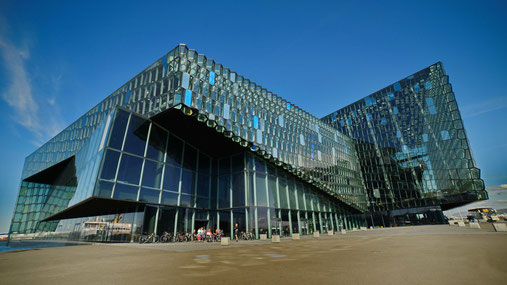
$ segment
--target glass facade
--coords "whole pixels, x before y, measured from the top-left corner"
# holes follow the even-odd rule
[[[487,199],[487,193],[472,155],[452,88],[442,66],[439,62],[325,117],[321,119],[355,140],[363,176],[370,201],[370,212],[387,214],[390,210],[435,206],[439,206],[443,209],[478,200]]]
[[[26,158],[19,195],[10,231],[11,236],[37,235],[101,241],[136,241],[142,233],[190,232],[197,227],[220,228],[229,236],[234,223],[238,223],[242,231],[252,232],[257,238],[261,234],[306,234],[375,224],[372,212],[407,208],[432,210],[427,207],[440,205],[454,194],[467,194],[454,202],[484,198],[484,187],[470,152],[454,98],[440,64],[435,65],[320,120],[251,81],[183,45],[179,45],[128,82],[32,154]],[[455,177],[445,181],[443,169]]]

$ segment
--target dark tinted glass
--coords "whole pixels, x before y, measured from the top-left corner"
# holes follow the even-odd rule
[[[191,170],[196,170],[197,158],[197,153],[196,149],[192,147],[187,144],[185,147],[184,162],[184,168]]]
[[[163,191],[162,194],[162,198],[161,202],[162,204],[171,205],[175,205],[175,207],[178,203],[178,193],[175,193]]]
[[[108,198],[111,198],[112,191],[114,183],[105,181],[99,181],[96,187],[96,196]]]
[[[183,147],[183,142],[179,139],[174,136],[171,135],[169,138],[167,150],[167,158],[166,162],[172,165],[177,166],[181,166],[182,151]]]
[[[129,155],[123,153],[121,160],[117,180],[120,181],[132,184],[139,184],[143,159]]]
[[[168,165],[166,165],[165,169],[164,178],[163,189],[178,192],[179,190],[180,168],[175,167]]]
[[[117,183],[114,192],[113,198],[117,199],[126,200],[137,200],[138,187],[134,186],[126,185],[125,184]]]
[[[151,203],[158,203],[160,192],[160,191],[143,188],[142,187],[140,194],[139,201],[141,201]]]
[[[161,163],[148,160],[146,160],[143,172],[143,176],[142,185],[145,186],[156,188],[160,189],[162,176],[163,164]]]
[[[109,150],[107,150],[106,153],[101,173],[100,178],[110,180],[114,180],[119,159],[120,153],[115,151]]]
[[[139,117],[132,115],[128,128],[127,134],[125,142],[124,151],[142,156],[144,156],[144,152],[146,144],[149,127],[149,122]]]
[[[159,127],[153,124],[151,129],[150,136],[146,156],[156,160],[163,161],[166,142],[168,133]]]
[[[122,110],[118,109],[116,112],[112,130],[111,132],[110,139],[108,145],[109,147],[114,148],[120,150],[122,145],[125,131],[128,120],[129,113],[126,112]]]
[[[182,175],[182,182],[181,193],[192,194],[194,193],[195,177],[195,172],[184,169]]]

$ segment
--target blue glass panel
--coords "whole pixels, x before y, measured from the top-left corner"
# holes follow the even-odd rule
[[[350,118],[347,118],[347,123],[348,125],[352,125],[352,122]]]
[[[426,81],[424,84],[424,86],[426,90],[430,90],[432,87],[431,81]]]
[[[291,106],[290,103],[287,103],[286,105],[288,110],[290,111],[291,110]]]
[[[117,183],[114,192],[113,198],[117,199],[126,200],[137,200],[138,187]]]
[[[449,132],[446,130],[442,130],[441,132],[441,136],[442,140],[449,140],[450,138]]]
[[[389,92],[388,95],[388,99],[390,100],[394,100],[395,98],[394,94],[391,92]]]
[[[401,90],[401,86],[399,82],[398,82],[394,84],[394,90],[397,91]]]
[[[345,144],[345,153],[349,154],[347,153],[349,153],[348,148]]]
[[[366,114],[367,120],[372,120],[372,115],[369,113]]]
[[[140,180],[142,164],[143,164],[143,159],[133,156],[124,154],[121,158],[120,167],[117,176],[117,180],[128,183],[138,185]]]
[[[215,84],[215,72],[211,71],[210,72],[209,78],[209,82],[212,86],[213,85]]]
[[[185,92],[185,102],[184,104],[188,106],[191,106],[192,100],[192,91],[187,89]]]
[[[124,105],[128,103],[130,97],[131,91],[132,90],[128,90],[126,93],[124,101]]]
[[[402,134],[400,130],[397,130],[396,132],[396,136],[397,138],[401,138]]]
[[[340,125],[343,127],[345,124],[344,120],[340,120]]]
[[[418,83],[417,85],[416,83],[413,87],[415,91],[415,92],[419,92],[420,90]]]
[[[257,129],[259,128],[259,118],[257,116],[253,116],[253,127]]]
[[[371,104],[370,97],[367,97],[364,99],[366,106],[371,106]]]
[[[422,137],[424,142],[428,142],[428,134],[424,133],[423,132]]]
[[[394,114],[398,114],[399,112],[397,107],[395,105],[393,108],[393,112]]]
[[[146,188],[142,188],[140,193],[139,200],[140,201],[151,203],[158,203],[159,199],[160,191],[148,189]]]
[[[382,117],[381,119],[381,123],[382,125],[386,125],[387,123],[387,121],[385,117]]]
[[[190,75],[186,73],[183,73],[181,87],[185,89],[188,89],[190,79]]]

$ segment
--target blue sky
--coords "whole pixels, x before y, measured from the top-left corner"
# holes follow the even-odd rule
[[[132,77],[179,43],[183,43],[203,53],[319,117],[323,116],[438,61],[442,61],[452,83],[476,161],[488,186],[507,184],[507,86],[505,79],[507,75],[507,2],[503,1],[327,1],[204,1],[138,1],[20,1],[2,0],[0,4],[0,155],[0,232],[7,231],[18,190],[24,158],[42,144]]]

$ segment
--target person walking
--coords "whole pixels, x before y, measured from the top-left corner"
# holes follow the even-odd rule
[[[234,232],[234,234],[236,242],[238,242],[239,238],[239,227],[237,223],[236,223],[233,230]]]

